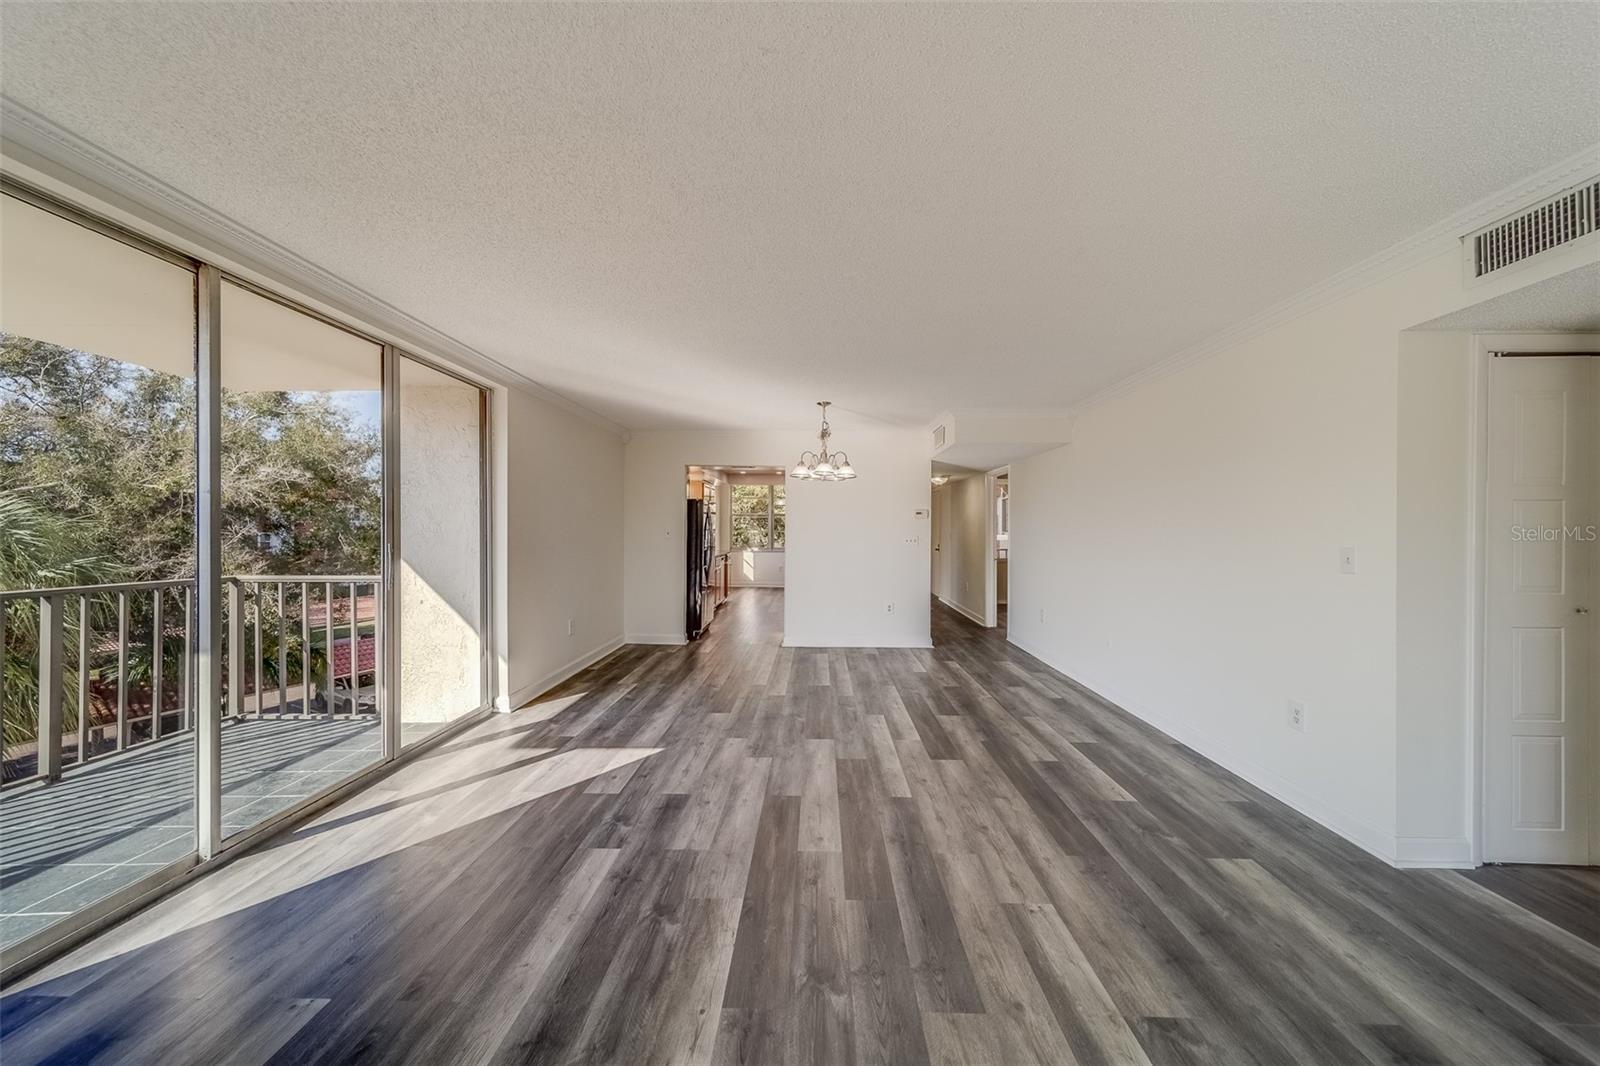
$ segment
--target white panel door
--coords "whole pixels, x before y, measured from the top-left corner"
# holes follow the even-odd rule
[[[1596,360],[1582,357],[1494,358],[1490,371],[1487,544],[1485,861],[1583,864],[1591,861],[1588,832],[1595,772],[1590,743],[1596,634],[1595,563],[1596,483]]]

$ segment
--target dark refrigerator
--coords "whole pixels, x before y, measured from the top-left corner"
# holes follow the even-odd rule
[[[715,551],[714,511],[703,500],[689,499],[687,503],[686,534],[686,635],[689,640],[698,639],[710,621],[707,598],[707,589],[710,583],[712,562]]]

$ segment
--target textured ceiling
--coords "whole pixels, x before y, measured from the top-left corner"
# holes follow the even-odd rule
[[[1476,304],[1416,327],[1425,330],[1448,330],[1466,332],[1600,332],[1600,264],[1591,264]]]
[[[912,424],[947,409],[1059,410],[1599,140],[1600,5],[1561,5],[434,5],[6,5],[2,15],[5,94],[384,300],[628,426],[808,424],[817,398],[859,416]]]

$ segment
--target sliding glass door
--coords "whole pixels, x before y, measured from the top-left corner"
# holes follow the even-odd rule
[[[0,201],[0,532],[0,709],[4,744],[0,770],[0,949],[8,949],[101,900],[134,891],[139,883],[195,851],[194,711],[189,670],[195,585],[195,269],[187,263],[51,212],[33,201],[6,194]]]
[[[0,974],[40,957],[74,933],[467,716],[493,701],[488,662],[488,393],[478,385],[7,179],[0,204],[0,622]]]
[[[482,388],[403,355],[398,362],[399,480],[400,493],[398,590],[399,610],[399,704],[401,743],[410,744],[479,709],[486,701],[486,575],[485,438],[488,399]]]
[[[380,703],[382,492],[382,346],[232,282],[224,282],[221,295],[222,464],[221,595],[226,643],[226,698],[221,740],[222,836],[231,838],[383,759]]]

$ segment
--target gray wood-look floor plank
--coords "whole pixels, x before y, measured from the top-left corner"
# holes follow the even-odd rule
[[[1504,867],[1488,866],[1466,873],[1468,879],[1496,893],[1596,946],[1600,946],[1600,867],[1549,867],[1508,869]]]
[[[743,1064],[818,1063],[1600,1063],[1600,871],[1500,868],[1464,873],[1393,870],[955,613],[936,607],[934,649],[781,648],[782,593],[740,589],[702,640],[683,648],[627,646],[515,714],[492,718],[303,825],[167,898],[7,990],[0,1002],[0,1053],[11,1062],[246,1062]]]

